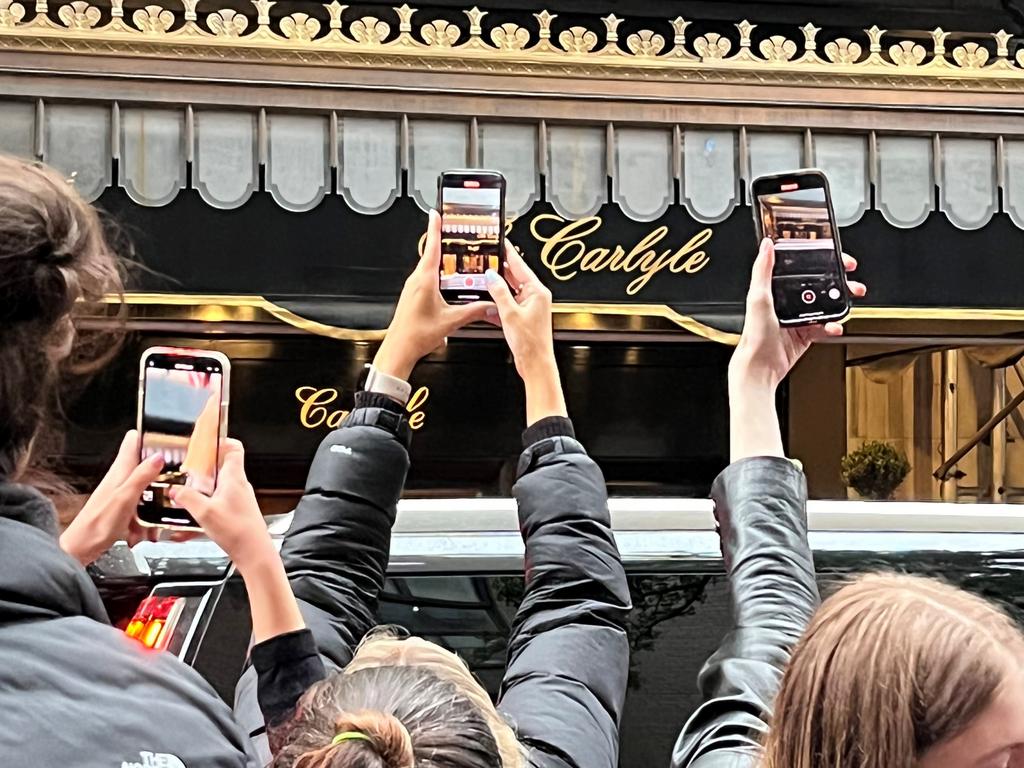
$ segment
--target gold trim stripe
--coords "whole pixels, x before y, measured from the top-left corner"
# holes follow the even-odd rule
[[[335,327],[305,318],[258,295],[222,295],[143,293],[128,293],[123,296],[108,296],[103,301],[108,304],[122,303],[135,306],[188,306],[197,310],[192,319],[208,322],[220,322],[230,320],[254,321],[256,312],[265,312],[268,316],[306,332],[341,340],[378,340],[384,337],[385,329],[356,329]],[[554,312],[572,321],[571,315],[581,316],[580,330],[601,330],[599,326],[592,327],[588,319],[596,316],[638,318],[660,318],[700,337],[720,343],[735,345],[738,341],[738,335],[716,329],[689,316],[682,314],[665,305],[651,304],[587,303],[558,302],[554,306]],[[847,322],[885,320],[967,322],[1011,322],[1024,323],[1024,309],[855,307]],[[224,312],[226,308],[251,310],[255,314],[233,318]]]
[[[371,16],[346,19],[341,2],[324,3],[328,24],[299,11],[272,23],[269,15],[273,0],[252,0],[256,21],[230,8],[197,14],[197,0],[183,0],[184,11],[175,3],[154,3],[125,15],[123,0],[111,0],[111,17],[101,25],[102,12],[86,1],[52,3],[59,21],[49,19],[45,0],[36,0],[37,13],[26,21],[28,0],[0,0],[0,49],[140,57],[441,71],[713,82],[741,82],[772,86],[777,83],[983,90],[1004,90],[1024,83],[1024,51],[1009,54],[1010,32],[958,36],[947,48],[948,33],[940,28],[920,35],[931,37],[928,45],[874,26],[853,37],[818,43],[819,28],[813,24],[755,41],[755,24],[714,25],[691,41],[686,38],[690,21],[676,16],[659,29],[641,29],[619,38],[618,29],[624,20],[612,14],[601,19],[603,30],[574,25],[555,34],[551,25],[557,15],[541,10],[527,27],[511,22],[497,25],[485,34],[481,22],[488,13],[475,8],[462,11],[467,21],[459,26],[404,5],[394,8],[389,20]]]

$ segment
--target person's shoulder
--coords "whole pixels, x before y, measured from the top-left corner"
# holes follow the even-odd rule
[[[762,757],[762,750],[756,746],[739,746],[718,749],[701,755],[685,768],[756,768],[760,765]],[[672,768],[681,768],[679,765]]]

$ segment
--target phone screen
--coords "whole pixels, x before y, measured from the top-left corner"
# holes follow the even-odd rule
[[[776,313],[781,322],[797,323],[844,317],[848,311],[849,305],[829,201],[821,177],[810,176],[799,180],[777,182],[771,191],[757,194],[758,214],[763,234],[775,243],[775,266],[773,274],[773,291]]]
[[[216,485],[224,372],[220,360],[210,357],[168,353],[154,353],[146,358],[143,366],[141,424],[141,461],[157,453],[164,457],[163,473],[143,492],[138,511],[139,518],[148,524],[199,527],[186,511],[172,505],[167,492],[172,485],[186,485],[208,495],[213,493]]]
[[[442,174],[440,182],[440,205],[442,220],[440,287],[443,296],[449,303],[461,303],[488,297],[484,273],[489,269],[501,273],[501,247],[503,232],[504,179],[497,173],[450,172]]]

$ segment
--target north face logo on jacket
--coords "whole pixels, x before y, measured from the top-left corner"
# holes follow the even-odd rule
[[[155,753],[143,751],[140,754],[141,762],[131,762],[125,761],[121,763],[121,768],[186,768],[185,764],[177,757],[171,754]]]

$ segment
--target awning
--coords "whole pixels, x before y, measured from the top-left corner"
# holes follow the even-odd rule
[[[340,195],[352,210],[371,216],[386,212],[401,196],[411,197],[422,210],[435,205],[437,175],[448,168],[483,167],[499,169],[509,179],[508,215],[518,217],[543,200],[566,220],[594,215],[603,205],[614,202],[629,219],[645,222],[658,219],[673,206],[682,206],[694,220],[713,225],[726,219],[742,201],[744,186],[757,175],[809,166],[823,168],[831,180],[839,226],[855,225],[868,210],[877,210],[895,228],[914,229],[937,209],[961,230],[975,230],[1003,214],[1024,230],[1024,139],[997,136],[909,135],[894,133],[836,133],[680,125],[670,127],[502,122],[476,118],[426,119],[396,113],[370,117],[333,111],[321,113],[197,108],[168,109],[117,103],[38,102],[0,100],[0,150],[47,162],[68,175],[87,199],[94,200],[113,184],[122,187],[136,204],[149,207],[168,206],[186,187],[196,190],[207,204],[219,209],[237,209],[258,192],[267,192],[282,209],[295,212],[312,211],[327,195]]]

